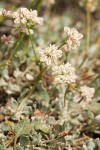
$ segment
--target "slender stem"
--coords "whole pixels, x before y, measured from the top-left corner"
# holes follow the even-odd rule
[[[2,144],[4,148],[4,150],[7,150],[4,142],[2,142]]]
[[[86,51],[85,56],[83,60],[79,66],[78,68],[81,68],[83,64],[84,64],[87,59],[88,53],[89,53],[90,41],[90,25],[91,21],[90,8],[90,3],[87,1],[89,0],[87,0],[86,5]]]
[[[27,23],[27,27],[29,35],[29,36],[31,43],[34,54],[35,57],[37,62],[39,61],[36,54],[33,42],[32,36],[29,29],[29,25]]]
[[[78,69],[80,69],[86,61],[87,59],[87,55],[85,55],[81,63],[78,67]]]
[[[16,146],[17,138],[15,138],[14,143],[14,150],[16,150]]]
[[[87,26],[87,30],[86,34],[87,32],[86,39],[86,53],[87,55],[89,51],[90,41],[90,24],[91,20],[90,9],[90,3],[87,1],[89,0],[87,0],[86,7],[86,22]]]
[[[42,74],[45,70],[46,69],[42,69],[35,79],[34,82],[34,84],[31,90],[28,95],[24,98],[22,100],[17,109],[17,111],[20,111],[24,106],[24,104],[31,95],[35,89],[38,83],[41,78]]]
[[[21,35],[15,46],[15,47],[12,52],[10,57],[9,58],[6,62],[7,63],[3,63],[0,65],[0,69],[1,68],[7,65],[11,65],[10,64],[13,58],[16,53],[18,47],[20,43],[23,38],[24,34],[21,34]]]
[[[58,48],[59,49],[65,45],[66,44],[65,40]]]
[[[2,69],[2,67],[3,67],[7,64],[2,63],[1,65],[0,63],[0,69]]]
[[[66,104],[66,95],[69,90],[69,86],[68,86],[65,91],[64,96],[64,107]]]
[[[54,89],[53,87],[50,93],[50,97],[52,97],[53,96],[58,84],[57,83],[54,87]]]
[[[70,84],[70,87],[79,93],[81,93],[81,91],[77,88],[73,86]]]
[[[67,51],[66,53],[65,51],[66,61],[68,61],[69,51]]]
[[[99,91],[100,93],[100,85],[95,91],[95,97]]]
[[[21,34],[21,35],[17,43],[16,44],[16,45],[12,53],[11,54],[10,58],[7,60],[11,61],[13,58],[17,50],[17,46],[18,47],[20,43],[23,38],[24,34]]]
[[[94,75],[89,75],[91,76],[85,77],[84,78],[77,80],[80,81],[81,81],[93,78],[95,75],[96,77],[95,73]]]
[[[41,4],[42,4],[42,0],[39,0],[37,4],[37,11],[40,12]]]
[[[100,74],[98,74],[94,79],[95,80],[91,80],[93,81],[89,84],[91,85],[98,79],[100,78]]]
[[[54,142],[68,135],[71,135],[72,134],[70,130],[69,131],[65,131],[60,134],[60,136],[59,134],[57,138],[49,140],[43,141],[43,143],[49,143]]]
[[[78,142],[89,139],[89,137],[87,136],[85,136],[81,138],[75,140],[75,142]]]
[[[29,10],[31,8],[34,3],[34,0],[32,0],[32,1],[29,6]]]
[[[84,127],[84,128],[80,130],[80,132],[84,132],[88,130],[89,131],[95,130],[97,126],[98,128],[98,125],[90,125],[92,126]]]

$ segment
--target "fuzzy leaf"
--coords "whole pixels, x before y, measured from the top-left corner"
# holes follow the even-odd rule
[[[93,112],[89,111],[88,110],[88,115],[91,120],[95,119],[94,118],[94,116]]]
[[[4,150],[3,146],[0,144],[0,150]]]
[[[21,136],[22,135],[29,134],[32,128],[32,125],[31,125],[29,120],[22,120],[15,126],[16,138],[17,138]]]
[[[40,99],[45,101],[48,102],[49,102],[50,98],[48,92],[46,91],[41,91],[38,96],[39,96]]]
[[[4,122],[1,124],[1,130],[6,131],[10,130],[10,128],[8,124]]]
[[[20,146],[17,146],[16,150],[22,150],[24,149]]]
[[[34,124],[34,126],[35,130],[39,130],[45,133],[49,133],[49,129],[48,125],[44,124],[42,124],[44,123],[40,121],[42,120],[36,120]]]
[[[21,136],[19,141],[21,146],[24,147],[29,144],[30,140],[29,142],[29,137],[27,136],[23,136],[25,135]]]
[[[95,142],[100,149],[100,139],[98,137],[95,141]]]

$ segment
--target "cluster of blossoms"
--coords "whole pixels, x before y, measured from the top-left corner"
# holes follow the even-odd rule
[[[13,12],[11,15],[11,16],[14,20],[14,27],[13,32],[18,32],[18,31],[27,33],[28,35],[30,31],[31,34],[33,34],[33,31],[31,27],[37,24],[42,25],[43,21],[43,18],[37,16],[37,11],[35,10],[29,10],[26,8],[22,8],[18,9],[18,10]]]
[[[58,60],[61,56],[62,58],[62,51],[60,50],[59,49],[56,45],[50,45],[50,46],[43,50],[40,50],[39,55],[40,53],[40,61],[45,63],[47,65],[51,65],[52,67],[52,73],[55,77],[55,83],[58,84],[63,84],[65,83],[70,84],[76,82],[77,76],[75,73],[75,68],[68,62],[65,64],[58,65],[60,64],[58,64]],[[67,34],[66,43],[68,47],[74,49],[78,46],[80,46],[80,40],[83,36],[83,35],[79,33],[76,29],[67,27],[64,27],[64,30]],[[83,108],[85,108],[87,104],[91,101],[93,96],[94,96],[95,90],[96,89],[85,86],[82,86],[80,89],[81,93],[81,95],[79,95],[76,97],[76,101],[80,103]],[[84,98],[84,100],[80,101],[83,96]]]
[[[43,50],[42,50],[39,52],[40,56],[40,60],[41,62],[45,62],[47,66],[48,65],[55,64],[55,65],[58,64],[58,60],[61,56],[62,58],[62,51],[57,49],[59,48],[55,45],[50,45],[50,46]]]
[[[56,45],[50,45],[50,46],[43,50],[40,50],[39,55],[40,53],[40,61],[45,63],[47,65],[53,65],[52,69],[52,73],[55,77],[55,81],[56,85],[58,83],[65,83],[69,84],[75,82],[77,78],[77,75],[75,73],[75,68],[68,62],[65,64],[63,64],[59,66],[58,64],[58,60],[61,56],[62,58],[62,51],[60,50],[59,49]],[[66,28],[65,26],[64,31],[66,31],[68,38],[67,36],[66,42],[68,46],[72,48],[77,48],[75,47],[80,45],[80,40],[83,36],[83,35],[79,33],[75,28],[71,29],[67,27]]]
[[[23,32],[28,34],[30,34],[28,33],[33,34],[32,26],[33,26],[37,24],[42,25],[43,23],[43,19],[42,17],[38,17],[37,10],[29,10],[26,8],[19,8],[19,9],[13,12],[9,11],[8,11],[4,9],[1,11],[0,12],[0,16],[6,17],[10,17],[14,19],[14,30],[13,28],[12,33]]]
[[[80,89],[81,93],[82,91],[81,96],[84,97],[85,97],[86,101],[89,102],[91,101],[94,95],[95,91],[95,90],[96,89],[85,86],[82,86]]]
[[[57,83],[68,83],[69,84],[76,81],[77,77],[75,73],[75,68],[68,62],[65,64],[63,64],[59,66],[55,66],[52,68],[53,72],[53,76],[54,74],[56,76],[55,81]]]
[[[67,35],[67,39],[66,42],[68,47],[74,49],[78,46],[80,46],[80,39],[84,36],[82,34],[78,32],[75,28],[64,27],[64,31],[65,31]]]
[[[95,89],[93,87],[89,87],[85,85],[85,86],[80,87],[80,89],[81,95],[77,94],[78,95],[75,95],[74,99],[76,102],[80,102],[81,107],[84,109],[88,108],[86,107],[89,103],[90,102],[91,102],[95,92]],[[81,99],[82,99],[82,100],[81,101]]]

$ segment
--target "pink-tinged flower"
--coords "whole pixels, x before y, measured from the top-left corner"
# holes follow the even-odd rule
[[[1,41],[6,45],[9,45],[11,47],[12,46],[14,42],[14,38],[10,35],[9,36],[4,35],[1,37]]]
[[[2,16],[7,17],[5,16],[10,16],[11,12],[6,10],[7,9],[3,9],[2,12]]]
[[[67,36],[66,42],[69,48],[75,49],[77,46],[80,46],[80,39],[84,36],[82,34],[78,32],[75,28],[64,27],[64,31],[66,32]]]
[[[4,34],[1,38],[2,42],[6,45],[10,44],[9,43],[10,37],[5,35]]]

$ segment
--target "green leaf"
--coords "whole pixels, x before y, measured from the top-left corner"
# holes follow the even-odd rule
[[[15,109],[18,107],[18,102],[13,98],[11,98],[11,107]]]
[[[29,120],[22,120],[15,126],[16,138],[17,138],[21,136],[22,135],[29,134],[32,128],[32,126]]]
[[[50,129],[49,126],[44,123],[40,120],[35,120],[34,125],[35,130],[39,130],[45,133],[49,133]]]
[[[95,146],[95,145],[92,139],[91,139],[87,141],[88,150],[94,150]]]
[[[10,128],[8,124],[4,122],[1,124],[1,130],[6,131],[10,130]]]
[[[81,123],[76,119],[71,119],[70,122],[74,125],[79,125]]]
[[[4,148],[0,143],[0,150],[4,150]]]
[[[94,119],[95,122],[99,124],[100,124],[100,115],[97,115]]]
[[[27,136],[23,136],[25,135],[21,136],[19,141],[21,146],[24,147],[30,143],[29,137]]]
[[[24,149],[20,146],[17,146],[16,150],[22,150]]]
[[[92,102],[90,106],[89,104],[89,110],[93,112],[95,114],[99,114],[100,110],[100,103]]]
[[[95,138],[95,142],[100,149],[100,139],[98,137],[96,140]]]
[[[94,118],[94,116],[93,112],[92,112],[88,110],[88,115],[91,120],[95,119]]]
[[[48,92],[46,91],[41,91],[38,96],[39,96],[40,99],[45,101],[48,102],[49,102],[50,98]]]

